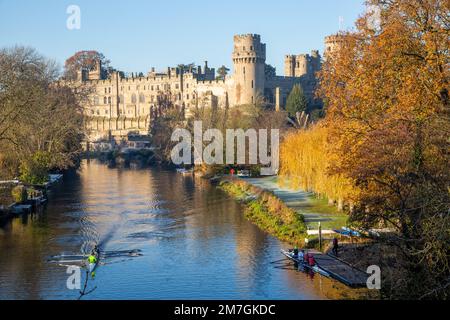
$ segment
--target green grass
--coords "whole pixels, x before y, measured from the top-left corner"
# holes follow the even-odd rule
[[[303,210],[307,213],[331,214],[336,215],[342,215],[343,213],[338,211],[337,207],[333,205],[329,205],[327,200],[323,198],[318,198],[314,196],[312,196],[309,200],[308,206],[307,204]]]
[[[306,226],[303,215],[288,207],[272,193],[261,189],[240,180],[227,180],[220,183],[220,188],[239,200],[243,201],[246,205],[245,216],[263,230],[283,241],[293,244],[303,245],[306,234]]]

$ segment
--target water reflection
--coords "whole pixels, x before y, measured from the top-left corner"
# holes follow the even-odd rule
[[[106,250],[142,249],[144,256],[101,266],[93,283],[98,288],[86,298],[93,299],[309,299],[338,298],[353,293],[332,281],[318,277],[311,279],[306,275],[295,271],[276,268],[272,262],[282,258],[279,251],[283,246],[280,242],[264,233],[245,219],[242,207],[222,192],[203,180],[154,169],[140,170],[110,169],[94,161],[84,161],[79,173],[65,176],[64,181],[53,193],[45,211],[40,214],[15,220],[0,228],[0,299],[77,299],[77,293],[66,288],[66,269],[45,261],[49,256],[62,253],[86,252],[96,243],[101,243]]]

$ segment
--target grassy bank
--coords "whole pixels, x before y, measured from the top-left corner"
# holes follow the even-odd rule
[[[257,225],[263,230],[283,241],[287,242],[291,244],[303,245],[306,234],[306,226],[302,215],[289,208],[271,192],[265,191],[244,181],[235,179],[231,179],[220,182],[220,188],[229,194],[235,197],[246,204],[245,217]]]

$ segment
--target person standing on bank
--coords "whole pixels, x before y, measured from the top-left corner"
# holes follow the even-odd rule
[[[332,248],[333,254],[337,257],[338,255],[338,247],[339,247],[338,243],[338,239],[335,237],[333,240],[333,250]]]

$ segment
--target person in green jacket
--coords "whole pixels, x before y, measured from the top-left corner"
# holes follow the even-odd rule
[[[96,276],[95,275],[94,269],[96,265],[97,261],[97,251],[93,250],[89,256],[88,255],[89,270],[91,274],[92,277]]]

